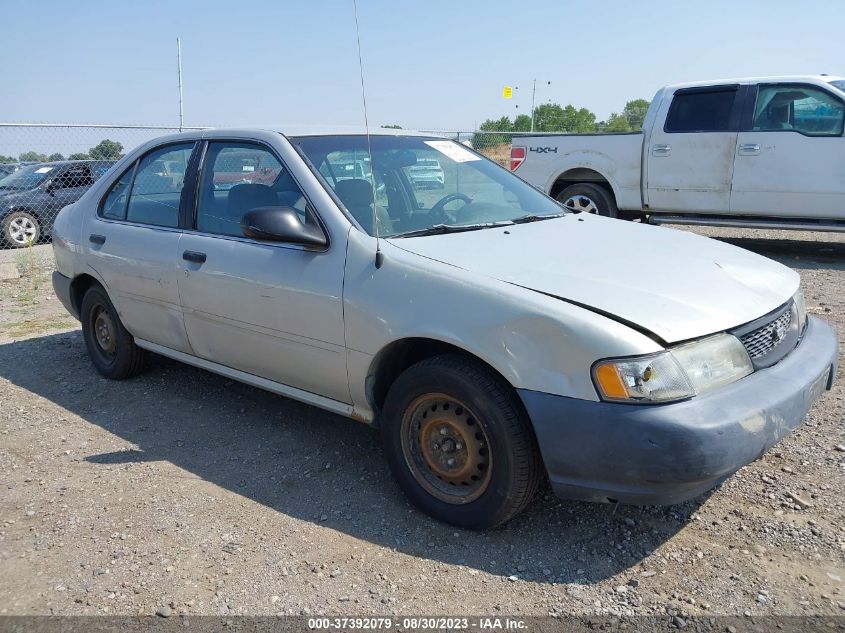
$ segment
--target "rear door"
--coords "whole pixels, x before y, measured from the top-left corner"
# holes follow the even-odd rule
[[[103,281],[124,325],[133,336],[179,351],[190,353],[180,305],[177,281],[179,266],[180,217],[187,202],[182,196],[187,168],[196,143],[191,141],[167,145],[151,150],[122,173],[100,202],[97,214],[88,221],[83,236],[83,243],[87,252],[87,261]]]
[[[662,129],[656,125],[651,134],[646,160],[646,200],[651,211],[698,213],[725,213],[729,211],[732,171],[741,111],[740,86],[726,85],[681,89],[661,104],[656,120],[664,122]]]
[[[764,84],[754,89],[745,110],[737,144],[730,211],[735,214],[808,218],[845,219],[845,104],[838,95],[814,85],[794,83],[790,84]]]

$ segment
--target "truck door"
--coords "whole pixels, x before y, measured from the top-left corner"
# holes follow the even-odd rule
[[[762,84],[754,90],[745,109],[737,144],[730,212],[737,214],[790,217],[834,218],[845,219],[845,138],[842,131],[845,118],[845,103],[837,96],[820,87],[804,84]]]
[[[661,104],[646,152],[646,201],[650,210],[668,212],[705,213],[728,213],[730,206],[731,182],[740,116],[739,85],[727,85],[690,88],[677,90],[671,99]]]

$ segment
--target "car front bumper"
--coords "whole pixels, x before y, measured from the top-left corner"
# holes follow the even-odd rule
[[[815,400],[832,385],[838,356],[837,336],[825,322],[810,316],[805,334],[796,348],[777,365],[758,371],[728,386],[682,402],[660,405],[636,405],[588,401],[526,390],[518,390],[533,424],[553,489],[560,497],[593,501],[667,505],[687,501],[716,486],[740,468],[753,461],[800,424]]]

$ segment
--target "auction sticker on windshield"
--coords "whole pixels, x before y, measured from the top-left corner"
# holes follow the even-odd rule
[[[480,160],[480,158],[457,143],[450,141],[425,141],[425,144],[440,152],[457,163],[463,162],[476,161]]]
[[[38,169],[33,173],[46,173],[50,172],[53,168],[51,167],[42,167]]]

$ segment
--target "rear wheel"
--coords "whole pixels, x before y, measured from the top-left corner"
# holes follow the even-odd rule
[[[15,248],[21,248],[32,245],[37,244],[41,236],[41,228],[38,219],[33,215],[28,212],[15,210],[10,212],[3,218],[2,225],[2,238],[5,243]]]
[[[557,200],[576,211],[601,215],[607,217],[618,217],[618,209],[613,196],[600,186],[588,183],[578,183],[565,188],[557,197]]]
[[[391,387],[385,403],[381,430],[388,461],[400,485],[413,503],[436,519],[466,528],[483,529],[504,523],[522,511],[535,496],[542,472],[542,464],[530,424],[513,389],[486,366],[472,359],[456,355],[443,355],[424,360],[403,372]]]
[[[98,372],[108,378],[118,380],[128,378],[137,374],[143,370],[145,359],[145,352],[135,344],[133,337],[124,327],[115,309],[102,286],[94,285],[84,295],[81,308],[81,319],[83,336],[89,356]]]

